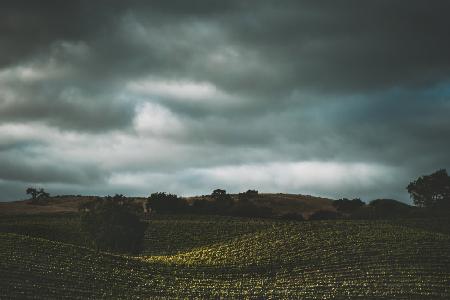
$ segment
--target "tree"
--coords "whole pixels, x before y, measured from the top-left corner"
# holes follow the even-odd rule
[[[381,219],[386,218],[392,218],[407,217],[410,213],[412,211],[412,207],[407,204],[401,202],[396,200],[390,199],[376,199],[371,201],[368,206],[372,209],[371,213],[373,218],[377,218]]]
[[[447,173],[446,169],[441,169],[429,175],[425,175],[420,177],[413,181],[407,186],[407,190],[415,205],[420,207],[429,208],[440,209],[444,208],[449,209],[450,207],[450,178]]]
[[[230,210],[234,203],[230,195],[226,193],[226,190],[221,189],[217,189],[213,191],[211,195],[214,200],[214,210],[219,214],[227,214],[229,210]]]
[[[220,189],[216,189],[211,193],[213,194],[211,194],[213,198],[218,198],[223,196],[226,195],[226,190]]]
[[[366,204],[358,198],[356,198],[352,200],[350,200],[346,198],[344,198],[337,200],[333,201],[332,205],[336,208],[337,211],[345,213],[351,213],[364,206]]]
[[[26,190],[26,194],[28,194],[32,196],[31,203],[36,204],[37,204],[40,202],[39,200],[45,199],[49,197],[50,195],[49,193],[45,192],[43,188],[37,189],[32,187],[28,187]]]
[[[103,199],[98,199],[91,204],[88,209],[81,213],[81,228],[87,235],[97,249],[121,252],[128,252],[132,253],[136,252],[139,248],[143,239],[146,226],[146,223],[142,222],[130,203],[119,201],[120,195],[116,195],[117,199],[111,197]]]
[[[256,190],[247,190],[246,192],[240,193],[238,194],[238,198],[240,202],[243,202],[248,201],[252,198],[256,198],[258,195],[258,191]]]
[[[179,212],[183,211],[187,209],[187,205],[186,201],[182,198],[174,194],[170,194],[163,192],[157,192],[159,193],[154,193],[150,195],[147,200],[147,205],[151,210],[159,213],[170,212]]]

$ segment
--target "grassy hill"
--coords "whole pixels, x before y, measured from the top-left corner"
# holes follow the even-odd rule
[[[74,241],[66,239],[65,243],[27,236],[26,230],[22,228],[22,235],[10,233],[0,233],[0,298],[193,298],[299,298],[318,299],[358,297],[362,299],[411,299],[450,299],[450,234],[445,229],[449,220],[436,220],[432,222],[423,220],[391,221],[318,221],[292,222],[209,216],[166,215],[150,220],[144,249],[141,256],[130,257],[98,252],[78,246],[74,227],[69,227]],[[54,224],[57,233],[73,220],[65,224],[64,218],[57,220],[47,217],[40,221],[36,219],[29,224]],[[12,224],[13,218],[0,225],[0,231],[8,231],[7,223]],[[26,223],[26,216],[16,220],[17,224]]]
[[[273,212],[279,215],[287,213],[297,213],[307,217],[316,211],[321,210],[329,210],[334,211],[335,209],[332,205],[332,200],[327,198],[318,197],[307,195],[301,195],[277,193],[260,193],[249,200],[259,206],[272,208]],[[47,213],[72,213],[77,212],[80,204],[90,201],[96,198],[95,196],[79,196],[67,195],[65,196],[57,196],[48,198],[42,203],[38,204],[34,204],[29,200],[10,202],[0,202],[0,215],[24,215],[22,214],[33,215]],[[192,202],[197,199],[212,199],[208,194],[204,196],[187,197],[186,200]],[[147,198],[139,197],[131,197],[140,205]],[[238,194],[231,194],[232,199],[238,200]]]
[[[323,210],[335,211],[335,209],[332,205],[332,199],[308,195],[276,193],[260,193],[250,197],[250,201],[258,206],[271,208],[275,215],[281,215],[289,213],[294,213],[303,215],[306,218],[316,211]],[[208,195],[192,197],[187,198],[188,202],[192,202],[196,200],[213,199]],[[231,194],[231,198],[238,202],[239,197],[238,194]]]

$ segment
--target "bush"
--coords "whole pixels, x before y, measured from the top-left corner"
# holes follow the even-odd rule
[[[344,198],[342,199],[336,200],[332,202],[333,207],[335,207],[337,211],[345,213],[351,213],[357,210],[365,205],[365,203],[358,198],[356,198],[352,200],[346,199],[348,198]]]
[[[391,199],[377,199],[372,201],[366,206],[364,206],[353,212],[351,216],[354,219],[383,219],[404,218],[413,217],[419,213],[421,213],[417,209],[399,201]]]
[[[192,203],[191,210],[193,213],[204,214],[213,214],[217,213],[216,204],[215,206],[215,201],[212,201],[204,199],[197,199]]]
[[[144,235],[146,224],[140,220],[133,207],[127,203],[121,201],[120,197],[115,197],[111,199],[98,200],[90,203],[85,211],[81,215],[81,223],[82,231],[85,232],[96,248],[100,250],[104,250],[133,253],[138,251],[141,245]]]
[[[174,194],[167,194],[164,192],[159,192],[157,193],[153,193],[147,200],[146,206],[150,208],[152,212],[165,213],[173,213],[186,211],[188,207],[186,201],[182,198]]]
[[[411,211],[411,206],[396,200],[390,199],[377,199],[370,202],[369,206],[373,208],[375,216],[378,218],[387,218],[406,217]]]
[[[212,192],[211,196],[214,200],[212,205],[214,205],[214,210],[215,210],[217,214],[225,215],[228,214],[229,210],[230,210],[234,203],[230,195],[226,193],[226,190],[218,189],[217,189]]]

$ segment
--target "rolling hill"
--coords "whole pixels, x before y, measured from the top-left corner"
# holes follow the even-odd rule
[[[450,295],[450,234],[444,230],[435,230],[436,226],[447,226],[448,222],[414,220],[398,221],[356,221],[350,220],[293,222],[210,216],[161,215],[150,221],[145,246],[140,256],[131,257],[98,252],[76,245],[76,240],[71,244],[27,236],[24,229],[22,235],[5,232],[0,234],[0,298],[70,298],[162,298],[296,298],[319,299],[342,298],[381,299],[448,299]],[[58,226],[64,229],[65,223],[60,220]]]
[[[332,200],[327,198],[317,197],[308,195],[275,193],[260,193],[250,200],[258,206],[271,207],[275,214],[294,213],[302,214],[306,217],[319,210],[329,210],[334,211],[335,209],[332,205]],[[66,195],[64,196],[56,196],[48,198],[41,204],[37,205],[28,200],[9,202],[0,202],[0,215],[40,214],[45,213],[64,213],[77,212],[79,205],[97,198],[96,196],[82,196]],[[189,202],[199,199],[210,199],[209,195],[184,198]],[[141,204],[147,198],[141,197],[129,197],[137,203]],[[238,194],[230,194],[233,199],[238,199]]]

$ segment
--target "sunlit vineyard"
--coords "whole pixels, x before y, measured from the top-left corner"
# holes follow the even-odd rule
[[[269,227],[275,222],[262,219],[246,219],[220,216],[174,215],[164,215],[162,216],[155,216],[148,220],[149,225],[147,229],[144,241],[144,248],[141,255],[162,255],[175,254],[188,251],[203,246],[208,246],[215,243],[224,241],[250,233],[259,231]]]
[[[143,252],[140,256],[130,257],[96,252],[87,248],[44,239],[11,233],[0,233],[0,298],[81,298],[250,298],[296,298],[319,299],[358,297],[362,299],[378,298],[393,299],[450,299],[450,235],[443,228],[449,221],[425,221],[421,220],[395,221],[316,221],[292,222],[207,216],[159,216],[150,221]],[[26,223],[25,219],[20,219],[17,224]]]

